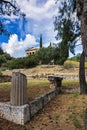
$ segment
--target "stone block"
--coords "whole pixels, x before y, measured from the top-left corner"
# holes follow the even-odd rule
[[[28,104],[21,106],[13,106],[9,103],[0,103],[0,117],[1,117],[8,120],[13,122],[17,124],[23,125],[30,120],[30,119],[29,105]]]
[[[30,107],[30,114],[32,118],[37,112],[43,108],[43,104],[42,97],[38,97],[40,98],[37,98],[31,102],[29,103]]]

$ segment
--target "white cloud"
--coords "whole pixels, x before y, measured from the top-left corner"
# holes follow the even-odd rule
[[[27,34],[25,40],[18,41],[18,36],[16,34],[12,34],[14,35],[10,36],[8,43],[2,43],[2,45],[1,45],[3,50],[5,51],[3,52],[6,52],[10,54],[11,56],[16,57],[21,57],[25,56],[25,51],[26,49],[36,45],[38,44],[36,41],[35,37],[29,34]]]
[[[36,5],[38,4],[38,0],[33,0],[35,1],[29,0],[30,1],[26,0],[22,0],[24,1],[18,0],[17,2],[21,9],[26,15],[27,18],[30,18],[34,20],[40,21],[47,18],[52,18],[55,14],[56,16],[57,10],[57,5],[55,4],[55,0],[49,0],[45,1],[45,3],[41,6]]]

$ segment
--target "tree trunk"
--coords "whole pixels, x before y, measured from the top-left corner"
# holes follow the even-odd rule
[[[87,94],[87,87],[85,75],[85,57],[84,50],[81,55],[80,60],[79,72],[79,76],[80,88],[80,94]]]
[[[79,17],[79,18],[81,22],[81,35],[83,47],[84,52],[86,57],[87,57],[87,0],[76,0],[77,16]]]
[[[87,88],[85,74],[85,57],[87,57],[87,0],[76,0],[77,15],[81,23],[81,34],[83,49],[83,51],[81,55],[80,62],[79,74],[80,88],[80,93],[83,94],[87,94]]]

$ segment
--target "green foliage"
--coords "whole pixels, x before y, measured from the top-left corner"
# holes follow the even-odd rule
[[[4,53],[2,49],[0,49],[0,66],[4,66],[2,65],[13,58],[9,55],[10,54]]]
[[[46,49],[45,47],[41,48],[37,51],[36,56],[39,61],[40,64],[52,64],[52,63],[56,64],[63,65],[66,59],[66,56],[63,50],[61,50],[61,46],[60,45],[62,44],[54,44],[54,46],[48,46]]]
[[[79,65],[79,62],[70,60],[68,60],[64,62],[64,68],[68,69],[71,68],[76,68],[77,67],[78,69]]]
[[[69,1],[63,0],[65,1],[58,1],[60,5],[60,7],[58,9],[58,16],[55,17],[54,25],[55,29],[55,31],[57,31],[56,39],[58,40],[61,39],[60,48],[59,46],[60,50],[60,64],[63,64],[65,62],[69,55],[69,49],[74,55],[74,51],[76,40],[76,39],[80,34],[80,25],[78,20],[76,21],[72,19],[71,20],[71,16],[74,10],[75,6],[75,1],[73,0],[67,0]]]
[[[80,122],[77,118],[77,114],[73,113],[69,115],[69,119],[72,120],[74,125],[76,129],[82,130],[83,128],[83,127]]]
[[[69,69],[74,68],[73,64],[70,62],[65,62],[64,64],[64,68],[67,69]]]
[[[0,75],[1,77],[2,73],[0,70]]]
[[[77,87],[78,89],[79,85],[79,81],[77,80],[63,80],[62,83],[63,86],[66,87],[70,87],[74,88]]]
[[[36,54],[37,59],[38,59],[41,64],[50,64],[53,59],[53,54],[54,56],[53,52],[54,54],[54,48],[50,46],[46,48],[44,48],[44,47],[39,49],[37,53]]]
[[[29,68],[34,67],[37,65],[38,65],[39,62],[37,57],[35,55],[31,55],[29,56],[24,58],[24,64],[25,68]]]
[[[37,60],[36,56],[32,55],[24,58],[14,58],[6,63],[5,65],[4,63],[4,66],[10,69],[14,69],[25,68],[30,68],[36,66],[38,64],[38,60]]]
[[[73,92],[72,97],[77,98],[78,97],[78,93],[74,93]]]
[[[1,47],[0,48],[0,55],[4,54],[4,53]]]

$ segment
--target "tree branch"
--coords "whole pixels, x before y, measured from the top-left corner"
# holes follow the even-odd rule
[[[10,2],[5,0],[0,0],[0,3],[10,4],[10,6],[12,6],[16,11],[17,9],[17,7]]]

